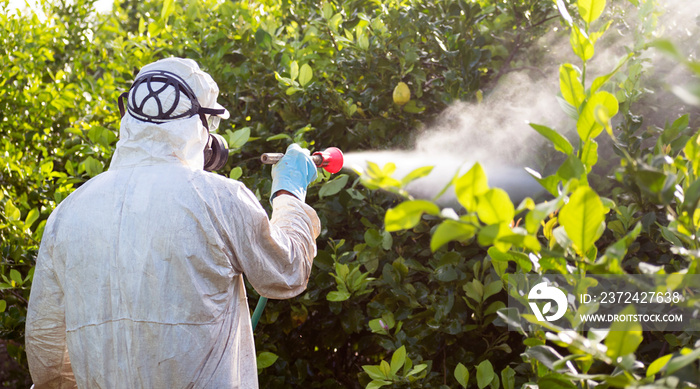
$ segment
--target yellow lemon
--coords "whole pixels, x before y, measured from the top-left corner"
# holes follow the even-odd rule
[[[401,106],[409,102],[411,97],[411,93],[409,88],[407,84],[403,82],[399,82],[396,86],[393,91],[393,99],[394,103]]]

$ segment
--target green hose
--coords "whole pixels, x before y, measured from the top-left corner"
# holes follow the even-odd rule
[[[255,330],[266,304],[268,299],[264,297],[261,296],[259,299],[255,309],[252,316],[252,329]]]

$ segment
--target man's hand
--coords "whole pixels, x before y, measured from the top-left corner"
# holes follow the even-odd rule
[[[272,193],[271,200],[280,193],[293,195],[301,201],[305,201],[306,191],[309,184],[317,178],[317,168],[310,156],[309,150],[303,149],[298,144],[292,144],[287,149],[283,158],[272,167]]]

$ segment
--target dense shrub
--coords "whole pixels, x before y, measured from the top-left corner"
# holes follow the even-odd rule
[[[645,375],[564,340],[556,329],[533,326],[524,333],[507,330],[498,314],[505,306],[504,278],[507,273],[534,273],[527,261],[506,262],[527,254],[539,255],[542,271],[562,271],[567,263],[589,272],[637,272],[640,263],[663,264],[666,271],[696,272],[694,204],[680,201],[669,190],[677,185],[686,193],[697,191],[693,129],[688,118],[670,118],[667,128],[640,135],[640,114],[634,110],[644,88],[639,82],[644,52],[653,24],[640,31],[626,61],[606,78],[586,80],[586,50],[596,45],[587,36],[572,41],[579,62],[561,66],[571,85],[560,92],[575,120],[601,107],[614,121],[594,115],[576,148],[553,131],[538,127],[565,155],[552,161],[556,173],[541,180],[556,202],[512,204],[505,193],[473,185],[482,178],[477,167],[455,182],[465,213],[444,221],[437,207],[429,202],[403,201],[403,185],[429,171],[421,168],[402,183],[391,176],[392,166],[372,166],[361,179],[348,171],[333,177],[325,174],[306,196],[324,222],[315,267],[307,292],[292,300],[270,301],[255,332],[261,387],[454,387],[459,384],[510,388],[528,383],[545,388],[627,384]],[[117,1],[111,14],[93,15],[91,0],[44,5],[45,19],[31,13],[19,16],[4,11],[0,17],[0,105],[3,152],[0,156],[0,248],[3,260],[0,266],[0,330],[12,356],[23,364],[23,323],[36,253],[47,215],[75,188],[107,168],[118,134],[117,98],[141,66],[168,55],[194,58],[220,84],[220,101],[233,115],[219,130],[231,145],[232,157],[220,173],[242,181],[262,199],[269,197],[269,169],[258,162],[260,152],[283,150],[292,140],[315,150],[335,145],[345,150],[408,148],[417,130],[454,102],[476,100],[504,74],[523,65],[523,51],[553,25],[569,31],[573,23],[588,34],[610,27],[574,4],[558,1],[573,14],[572,24],[563,22],[550,0],[487,1],[264,1],[256,2],[202,1]],[[605,220],[607,228],[598,240],[563,239],[573,229],[555,213],[581,196],[605,201],[590,218]],[[647,368],[658,356],[687,354],[698,338],[692,333],[646,334],[634,360]],[[605,129],[613,135],[608,142],[621,154],[608,165],[620,169],[599,171],[597,143]],[[661,369],[645,380],[678,378],[692,384],[698,363],[692,358],[679,373]],[[583,368],[578,376],[564,375],[549,361],[562,355]],[[408,86],[412,98],[404,105],[394,104],[393,90],[401,81]],[[587,185],[615,172],[619,181],[597,187],[600,196]],[[487,198],[501,211],[486,215],[475,205]],[[636,4],[652,20],[654,1]],[[524,228],[510,226],[515,214],[524,217]],[[665,217],[671,211],[680,217],[670,224]],[[249,288],[252,309],[258,295]],[[676,55],[672,45],[659,44]],[[583,377],[591,369],[599,376]]]

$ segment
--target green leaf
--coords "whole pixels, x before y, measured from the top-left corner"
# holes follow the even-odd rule
[[[585,167],[587,174],[591,172],[593,166],[597,163],[598,159],[598,146],[597,142],[593,139],[589,139],[584,145],[581,154],[581,161]]]
[[[373,333],[386,334],[387,334],[388,329],[389,327],[385,324],[381,324],[383,323],[382,319],[371,319],[368,324],[370,328]],[[387,327],[386,329],[385,326],[387,326]]]
[[[162,23],[154,22],[156,21],[152,21],[148,24],[148,28],[147,28],[149,36],[152,38],[154,38],[158,36],[163,28]]]
[[[541,363],[546,367],[551,370],[556,370],[554,365],[563,359],[562,355],[556,350],[550,346],[542,345],[539,345],[530,347],[522,354],[527,357],[530,361],[535,360]]]
[[[256,42],[261,48],[268,49],[272,47],[272,36],[266,31],[261,27],[259,27],[256,31],[254,35]]]
[[[561,177],[555,174],[542,178],[540,173],[530,168],[525,168],[526,171],[547,191],[554,196],[558,196],[559,194],[558,186],[561,181]]]
[[[589,25],[600,17],[605,8],[606,2],[605,0],[578,0],[577,4],[579,11],[579,13],[585,22]]]
[[[342,190],[348,182],[349,176],[345,174],[341,174],[341,175],[334,179],[324,184],[321,188],[318,193],[320,198],[331,196],[336,194]]]
[[[19,220],[21,216],[21,212],[20,211],[13,203],[10,199],[8,199],[5,205],[5,215],[10,221]]]
[[[424,167],[420,167],[412,171],[405,176],[401,181],[402,185],[406,185],[411,182],[415,180],[426,176],[430,174],[434,167],[432,166],[426,166]]]
[[[633,173],[633,177],[635,182],[643,192],[651,195],[658,202],[662,204],[668,204],[673,198],[673,194],[675,189],[676,175],[663,171],[663,170],[643,166]]]
[[[461,363],[460,364],[459,362],[454,371],[454,375],[457,380],[459,383],[463,388],[467,388],[467,386],[469,378],[469,372],[467,368]]]
[[[299,66],[297,61],[292,61],[290,65],[290,78],[293,82],[299,75]]]
[[[280,133],[266,138],[266,141],[278,140],[283,139],[287,139],[291,140],[292,138],[288,134]]]
[[[689,213],[689,214],[693,214],[698,207],[698,202],[700,202],[700,179],[697,179],[689,185],[684,194],[684,198],[682,206],[682,209]]]
[[[534,129],[540,134],[549,140],[554,146],[556,150],[568,155],[572,154],[573,150],[573,147],[567,139],[554,130],[546,126],[530,123],[529,125]]]
[[[614,70],[609,73],[605,75],[597,77],[593,82],[590,88],[589,94],[595,94],[599,89],[601,87],[610,80],[612,76],[616,74],[619,70],[634,54],[634,52],[630,52],[626,57],[622,58]]]
[[[473,165],[469,171],[455,181],[455,190],[457,198],[461,205],[465,207],[466,210],[473,211],[476,209],[476,197],[484,193],[489,189],[488,184],[487,177],[482,167],[479,163]]]
[[[365,365],[361,367],[363,368],[363,370],[374,380],[382,380],[388,378],[382,371],[379,366],[373,365]]]
[[[278,72],[275,71],[274,73],[275,77],[279,83],[280,83],[284,86],[289,86],[293,84],[297,84],[290,78],[281,76]]]
[[[322,8],[322,14],[323,18],[327,20],[330,19],[333,14],[333,9],[330,3],[324,3],[323,7]]]
[[[514,389],[515,385],[515,371],[509,366],[508,366],[501,371],[501,379],[503,387],[503,389]]]
[[[464,242],[474,237],[477,228],[475,226],[454,220],[445,220],[437,227],[432,236],[430,246],[432,251],[434,252],[447,243],[451,241],[457,241]]]
[[[412,113],[415,114],[423,112],[426,108],[423,104],[419,105],[419,101],[411,99],[408,103],[406,103],[403,107],[403,111],[408,113]]]
[[[312,68],[307,64],[303,64],[300,70],[299,79],[299,84],[303,87],[310,83],[313,77],[313,75]]]
[[[584,87],[581,82],[581,74],[580,70],[572,65],[567,63],[560,66],[560,88],[563,98],[571,105],[578,110],[585,99],[585,94]]]
[[[582,162],[575,154],[571,154],[564,162],[557,171],[557,177],[564,181],[568,181],[572,179],[583,179],[586,173],[586,168]]]
[[[50,160],[46,162],[41,164],[40,166],[40,170],[42,174],[46,175],[50,174],[53,170],[54,165],[52,160]]]
[[[660,137],[664,144],[671,143],[678,138],[681,133],[688,128],[689,124],[689,117],[687,114],[681,116],[673,122],[673,123],[669,128],[667,125]],[[687,146],[687,142],[685,145]]]
[[[556,389],[577,389],[577,386],[571,382],[571,379],[563,375],[556,373],[550,373],[543,377],[538,380],[538,384],[539,388]]]
[[[646,374],[647,377],[652,376],[656,374],[662,370],[667,364],[669,360],[673,357],[673,354],[668,354],[657,359],[649,365]]]
[[[338,31],[339,26],[342,21],[343,21],[343,17],[341,13],[336,13],[331,18],[328,23],[328,25],[331,29],[331,30],[335,32]]]
[[[92,157],[87,157],[83,162],[85,169],[86,173],[90,176],[93,177],[99,174],[103,171],[104,167],[100,161]]]
[[[391,235],[388,231],[383,231],[382,236],[382,241],[381,245],[384,250],[390,250],[393,245],[393,239]]]
[[[38,208],[32,208],[28,213],[25,219],[25,228],[31,228],[31,227],[38,219],[40,215]]]
[[[700,134],[696,132],[687,142],[683,150],[686,157],[690,160],[692,164],[693,170],[696,175],[700,175]]]
[[[501,291],[503,288],[503,282],[500,280],[496,280],[484,286],[483,298],[481,299],[484,301],[486,300],[490,297]]]
[[[392,356],[391,361],[391,375],[395,375],[398,371],[404,364],[406,359],[406,351],[405,346],[401,346],[398,350],[396,350]]]
[[[536,236],[523,233],[513,233],[512,230],[507,233],[499,237],[499,241],[502,242],[511,244],[518,248],[522,248],[534,252],[538,252],[541,250],[541,246]],[[510,229],[507,225],[506,224],[506,228]]]
[[[166,21],[170,15],[171,15],[174,10],[174,0],[164,0],[161,12],[161,20]]]
[[[495,376],[492,364],[487,360],[483,360],[476,368],[477,386],[482,389],[489,385],[493,380]]]
[[[604,91],[599,91],[590,97],[586,103],[581,113],[577,122],[577,131],[582,141],[585,142],[592,138],[597,137],[602,131],[605,125],[612,117],[616,115],[619,109],[619,105],[617,99],[611,93]]]
[[[508,195],[503,189],[497,188],[493,188],[478,196],[477,213],[482,222],[488,225],[493,224],[497,224],[503,222],[509,222],[513,219],[515,208]]]
[[[413,228],[418,224],[423,213],[427,213],[433,215],[439,215],[440,211],[437,205],[429,201],[423,200],[413,200],[411,201],[406,201],[393,208],[388,210],[385,215],[385,229],[390,232]]]
[[[263,369],[273,365],[276,361],[277,361],[278,357],[275,353],[264,351],[266,352],[261,352],[257,357],[257,368],[259,369]]]
[[[576,24],[572,24],[572,30],[570,36],[570,43],[573,50],[575,54],[585,62],[593,57],[594,51],[594,47],[592,43],[586,34],[582,31],[579,28]]]
[[[508,225],[508,223],[503,223],[486,226],[480,229],[477,236],[478,243],[483,246],[489,246],[494,245],[500,250],[504,252],[510,249],[511,244],[500,242],[498,240],[503,237],[512,234],[512,231]]]
[[[407,377],[410,376],[418,374],[427,368],[427,364],[419,364],[412,368],[406,375]]]
[[[680,369],[694,362],[700,358],[700,349],[696,349],[691,352],[683,355],[677,356],[671,359],[666,366],[666,374],[670,375],[674,373]]]
[[[301,91],[303,89],[298,88],[294,86],[290,86],[292,87],[287,88],[285,92],[287,96],[288,95],[292,95],[297,92]]]
[[[628,233],[623,237],[616,242],[611,245],[609,245],[605,251],[605,257],[615,259],[619,261],[622,261],[627,252],[629,247],[636,239],[642,229],[642,225],[639,221],[635,226],[633,230]]]
[[[326,297],[328,301],[339,302],[345,301],[349,299],[351,295],[350,294],[349,292],[341,291],[332,291],[328,293]]]
[[[614,361],[621,357],[625,356],[636,351],[643,339],[642,334],[642,328],[640,322],[629,321],[615,321],[610,327],[610,332],[606,338],[605,343],[607,350],[606,354]],[[621,310],[619,315],[636,314],[635,308],[631,305]]]
[[[68,160],[65,165],[66,171],[70,176],[74,176],[75,174],[74,168],[73,164],[71,160]]]
[[[386,377],[390,379],[394,377],[393,373],[392,375],[391,372],[391,368],[389,364],[384,360],[383,359],[380,363],[379,367],[382,372]]]
[[[386,326],[390,329],[395,328],[393,327],[397,324],[396,323],[393,313],[389,312],[384,312],[382,315],[382,319]]]
[[[391,383],[390,381],[382,380],[372,380],[366,387],[366,389],[377,389],[387,385],[390,385]]]
[[[495,247],[490,247],[488,250],[488,254],[492,259],[494,261],[506,262],[511,261],[515,262],[525,273],[529,273],[532,269],[532,262],[526,254],[518,252],[512,251],[503,252]]]
[[[228,129],[227,134],[228,138],[226,139],[229,147],[229,149],[238,149],[247,143],[250,137],[250,127],[245,127],[233,132]],[[285,133],[280,135],[286,135]]]
[[[4,312],[6,310],[7,304],[5,300],[0,300],[0,313]]]
[[[231,179],[236,180],[242,176],[242,168],[237,166],[232,169],[231,170],[229,176]]]
[[[382,174],[386,176],[390,176],[391,175],[395,172],[396,168],[396,164],[392,162],[388,162],[390,163],[386,163],[382,168]]]
[[[601,226],[604,222],[605,216],[605,211],[602,202],[597,194],[589,187],[585,186],[581,186],[572,194],[567,204],[562,207],[559,217],[559,222],[565,230],[568,236],[572,241],[576,250],[579,255],[584,256],[602,234]]]
[[[11,269],[10,272],[10,279],[15,282],[15,283],[17,286],[21,286],[23,282],[21,274],[18,270],[14,269]]]
[[[670,40],[666,39],[657,39],[649,44],[650,47],[654,47],[669,55],[675,59],[680,62],[684,62],[686,59],[682,53],[678,49]]]
[[[464,284],[463,288],[468,297],[475,301],[479,303],[483,301],[483,297],[484,289],[483,284],[479,280],[475,279],[470,282]]]

